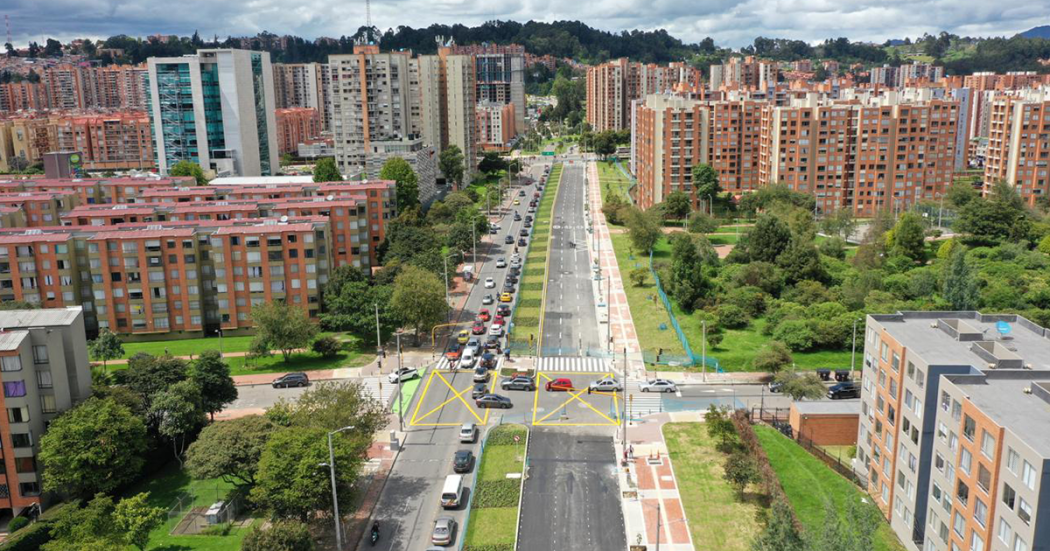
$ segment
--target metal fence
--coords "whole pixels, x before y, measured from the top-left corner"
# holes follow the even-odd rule
[[[665,309],[671,324],[682,347],[686,354],[685,356],[679,356],[661,353],[643,352],[643,359],[649,363],[664,365],[694,366],[701,363],[706,363],[707,367],[712,368],[717,372],[723,372],[717,359],[711,356],[701,357],[694,353],[675,315],[670,301],[654,268],[652,258],[654,252],[650,249],[649,260],[649,270],[654,280],[658,295]],[[648,354],[648,358],[644,357]]]
[[[832,455],[808,438],[801,435],[796,435],[789,423],[789,408],[750,408],[750,422],[755,423],[762,422],[771,426],[793,440],[815,457],[819,459],[830,468],[862,489],[866,490],[866,477],[852,469],[850,465],[843,462],[841,456]]]

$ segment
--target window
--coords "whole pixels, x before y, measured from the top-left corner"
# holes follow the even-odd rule
[[[1014,474],[1018,474],[1018,467],[1019,455],[1013,448],[1009,447],[1008,448],[1006,464],[1007,468]]]
[[[965,448],[961,450],[959,466],[960,470],[969,476],[972,464],[972,456],[970,452]]]
[[[1025,524],[1030,524],[1032,513],[1032,509],[1029,503],[1022,497],[1018,499],[1018,515]]]
[[[989,492],[991,482],[990,479],[990,471],[982,464],[978,463],[978,472],[977,483],[986,493]]]
[[[3,383],[4,391],[4,396],[9,398],[14,397],[22,397],[26,395],[26,386],[24,381],[9,381]]]
[[[987,431],[982,431],[981,447],[981,451],[984,456],[990,459],[994,457],[994,452],[996,441],[994,436]]]
[[[975,437],[976,425],[975,421],[969,416],[965,414],[963,424],[963,435],[971,442],[973,442]]]
[[[8,407],[8,419],[10,423],[17,423],[28,422],[30,419],[28,407],[24,406],[18,407]]]
[[[0,359],[0,371],[7,372],[20,371],[22,368],[21,360],[20,356],[5,356]]]
[[[12,433],[11,435],[13,446],[16,448],[23,448],[32,447],[32,441],[31,434],[27,433]]]
[[[36,461],[34,457],[19,457],[15,459],[15,470],[19,473],[36,473]]]
[[[986,527],[988,508],[979,498],[975,500],[974,518],[982,527]]]
[[[40,399],[41,401],[41,409],[42,413],[48,414],[57,412],[57,408],[56,403],[55,396],[51,395],[41,395]]]
[[[52,388],[53,386],[52,375],[50,371],[41,370],[36,372],[37,376],[38,384],[38,388]]]
[[[1004,519],[1000,518],[1000,521],[998,527],[998,538],[1005,544],[1009,545],[1012,535],[1012,529],[1008,523]]]
[[[49,359],[47,346],[43,345],[34,345],[33,348],[34,364],[45,364],[49,362]]]
[[[40,495],[40,487],[39,483],[34,481],[35,482],[23,482],[19,484],[19,491],[22,496],[36,496]]]
[[[956,512],[953,519],[953,529],[957,535],[962,536],[964,532],[965,528],[965,519],[960,513]]]
[[[934,463],[935,467],[938,471],[943,472],[945,464],[944,457],[938,451],[935,456],[935,461]]]
[[[1022,474],[1022,480],[1026,487],[1032,490],[1035,490],[1036,482],[1036,472],[1033,466],[1026,460],[1023,461]]]
[[[1014,544],[1013,551],[1028,551],[1029,548],[1027,543],[1019,536],[1016,536]]]
[[[1004,483],[1003,488],[1002,497],[1002,501],[1009,509],[1013,510],[1015,505],[1016,497],[1016,493],[1014,489],[1008,484]]]
[[[970,547],[970,551],[984,551],[984,540],[980,537],[976,531],[971,531]]]
[[[959,479],[958,483],[956,496],[961,504],[965,507],[968,503],[969,491],[969,486]]]

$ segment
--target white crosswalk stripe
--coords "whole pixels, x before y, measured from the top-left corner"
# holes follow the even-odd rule
[[[611,363],[608,359],[585,357],[540,357],[537,364],[538,370],[542,372],[585,372],[608,373],[613,371]]]
[[[645,392],[641,392],[638,381],[629,381],[627,386],[628,392],[628,416],[635,418],[652,413],[657,413],[662,411],[662,404],[663,394],[659,393]]]
[[[365,388],[365,393],[379,400],[384,406],[390,404],[392,397],[396,392],[398,384],[390,384],[386,376],[381,377],[364,377],[361,380]]]

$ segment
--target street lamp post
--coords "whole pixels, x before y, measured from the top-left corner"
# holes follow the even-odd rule
[[[450,320],[451,310],[451,303],[449,291],[448,273],[447,266],[447,262],[448,256],[444,256],[443,259],[444,268],[443,272],[444,274],[445,286],[446,302],[448,307],[446,321]],[[377,314],[377,339],[378,337],[378,313]],[[378,312],[378,306],[376,311]]]
[[[857,324],[858,319],[854,318],[852,339],[851,358],[850,379],[852,380],[854,375],[855,363],[856,340],[856,336]]]
[[[333,434],[334,434],[354,429],[354,426],[349,426],[336,430],[327,433],[329,453],[329,461],[327,465],[329,467],[330,473],[335,521],[336,538],[338,551],[342,551],[343,547],[341,521],[339,510],[337,493],[334,454],[332,439]],[[321,466],[325,466],[322,462]]]
[[[397,372],[398,392],[398,406],[399,428],[400,432],[404,432],[403,421],[403,408],[402,385],[402,376],[401,372],[402,366],[402,349],[400,343],[402,332],[399,328],[396,334],[396,339],[398,366]]]
[[[702,380],[706,383],[706,320],[702,320]]]

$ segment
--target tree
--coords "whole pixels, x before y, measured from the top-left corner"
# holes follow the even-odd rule
[[[315,546],[307,525],[301,522],[286,520],[281,520],[271,523],[267,528],[262,528],[257,524],[245,537],[241,546],[241,551],[315,551]]]
[[[969,181],[956,179],[950,186],[946,195],[949,204],[957,208],[963,207],[973,201],[980,199],[980,194],[975,190],[973,184]]]
[[[315,339],[311,346],[311,347],[314,352],[325,358],[333,358],[337,356],[342,349],[342,346],[338,339],[332,336],[328,335]]]
[[[718,220],[701,212],[694,212],[688,217],[687,230],[691,233],[702,234],[712,233],[716,231],[718,227]]]
[[[594,151],[604,160],[610,155],[616,152],[616,145],[614,137],[610,131],[604,131],[594,136]]]
[[[644,286],[647,280],[648,276],[648,270],[645,268],[634,268],[629,274],[629,278],[632,283],[635,287],[640,287]]]
[[[776,257],[776,263],[781,269],[787,283],[791,284],[806,280],[821,281],[826,280],[826,273],[821,262],[819,253],[812,242],[799,238],[792,238],[785,249]],[[763,246],[774,244],[759,240],[763,242]],[[750,250],[754,251],[753,244]],[[770,251],[771,247],[765,250]]]
[[[961,247],[953,253],[945,267],[942,291],[944,299],[950,304],[953,310],[976,310],[979,298],[979,283],[966,258],[966,251]]]
[[[663,203],[663,211],[665,216],[671,219],[681,220],[687,217],[692,209],[692,204],[688,196],[683,191],[674,191],[667,196]]]
[[[144,463],[143,455],[147,448],[146,429],[142,420],[132,414],[128,408],[111,399],[90,398],[52,421],[47,432],[41,435],[39,459],[44,467],[43,486],[45,491],[85,497],[101,492],[112,492],[136,479]]]
[[[790,504],[783,497],[773,501],[771,514],[764,530],[752,542],[750,551],[802,551],[806,549],[803,539],[795,522],[793,511]]]
[[[782,342],[776,341],[772,341],[759,351],[753,362],[754,368],[758,371],[762,371],[775,373],[792,363],[792,358],[789,349]]]
[[[916,262],[924,263],[926,254],[925,241],[925,230],[920,216],[913,212],[908,212],[901,216],[893,229],[888,235],[893,242],[887,244],[892,252],[905,256]]]
[[[959,209],[959,213],[954,223],[954,228],[957,232],[970,234],[976,238],[988,241],[1019,241],[1028,239],[1031,225],[1024,201],[1012,186],[1001,181],[995,184],[989,197],[983,200],[979,199],[972,200]]]
[[[376,328],[376,306],[378,306],[380,326],[383,333],[389,333],[396,329],[400,323],[390,306],[390,299],[393,290],[391,285],[373,284],[371,286],[360,269],[348,265],[336,268],[332,273],[322,296],[324,310],[320,315],[321,324],[326,330],[347,331],[358,337],[374,337]]]
[[[313,181],[318,183],[325,182],[342,182],[343,178],[339,170],[333,157],[325,157],[318,160],[313,168]]]
[[[332,505],[329,469],[318,466],[330,461],[327,440],[327,430],[317,427],[293,427],[276,431],[271,436],[259,460],[256,482],[250,493],[251,500],[257,505],[267,510],[276,518],[296,518],[306,523],[316,511],[329,511]],[[348,510],[353,498],[353,485],[365,460],[364,453],[352,444],[352,440],[366,438],[370,441],[371,435],[363,436],[355,434],[340,433],[332,436],[334,458],[337,465],[336,476],[337,493],[344,510]]]
[[[224,361],[220,353],[215,350],[205,350],[190,368],[189,377],[199,390],[201,397],[201,405],[214,421],[214,414],[237,399],[238,392],[230,373],[229,367]]]
[[[127,542],[118,529],[115,517],[115,506],[112,498],[100,492],[82,508],[74,506],[64,507],[52,521],[50,532],[51,539],[39,548],[43,551],[95,551],[108,548],[121,549]]]
[[[705,414],[704,421],[709,437],[718,440],[720,447],[724,449],[732,438],[736,437],[736,430],[730,418],[730,414],[727,408],[721,408],[712,403]]]
[[[126,385],[141,396],[145,410],[150,409],[152,398],[158,393],[168,389],[172,385],[186,379],[188,375],[188,363],[184,360],[167,355],[158,357],[143,353],[138,353],[128,360],[128,368],[125,372],[124,377]]]
[[[391,180],[395,181],[397,212],[403,212],[420,204],[419,195],[418,178],[412,167],[405,159],[398,157],[391,157],[384,164],[379,174],[379,178],[383,180]]]
[[[670,294],[678,304],[686,313],[690,313],[700,306],[701,301],[709,296],[711,289],[711,283],[703,269],[703,261],[699,254],[693,236],[686,234],[676,234],[672,240],[671,269],[669,287]]]
[[[105,370],[107,361],[119,358],[124,355],[125,352],[119,337],[107,328],[102,328],[97,338],[89,342],[88,347],[89,353],[93,361],[102,361]]]
[[[771,215],[766,214],[759,217],[753,230],[748,232],[747,250],[752,261],[777,262],[780,256],[790,244],[792,236],[790,229],[786,223],[779,218]]]
[[[840,208],[822,218],[819,223],[820,230],[825,234],[829,236],[838,236],[845,240],[849,239],[856,229],[857,223],[853,215],[852,209]]]
[[[434,325],[442,322],[446,317],[449,307],[446,301],[444,284],[434,274],[413,266],[406,266],[394,281],[394,288],[391,298],[391,305],[399,318],[414,329],[417,343],[423,330],[429,331]]]
[[[174,454],[181,467],[183,463],[182,457],[191,438],[206,421],[206,417],[202,402],[201,392],[192,381],[182,381],[155,395],[149,412],[151,417],[157,420],[158,431],[160,435],[171,441]]]
[[[439,153],[438,165],[441,171],[445,176],[446,180],[451,183],[457,188],[463,182],[465,168],[464,167],[464,155],[461,149],[456,145],[451,145]]]
[[[31,310],[40,308],[38,304],[20,300],[10,300],[6,301],[0,302],[0,311],[13,310]]]
[[[827,388],[816,374],[812,372],[808,372],[802,373],[793,371],[779,372],[774,379],[783,385],[782,392],[796,401],[804,399],[818,399],[824,397],[827,392]]]
[[[317,332],[317,327],[309,318],[303,308],[281,302],[271,302],[254,306],[251,313],[256,332],[255,341],[266,346],[271,350],[280,350],[286,363],[294,350],[305,348],[309,345]]]
[[[867,551],[877,548],[876,533],[882,521],[875,507],[856,498],[846,499],[845,508],[840,508],[831,500],[825,500],[825,519],[819,531],[815,531],[809,539],[809,548],[815,551]]]
[[[169,170],[169,175],[177,177],[193,177],[198,186],[202,186],[207,185],[208,181],[204,173],[202,168],[199,164],[189,160],[182,160],[173,165]]]
[[[478,171],[488,174],[493,174],[508,168],[508,164],[497,152],[491,151],[485,153],[478,165]]]
[[[696,196],[710,207],[710,200],[719,194],[722,190],[720,186],[718,172],[709,165],[702,163],[697,163],[692,168],[692,181]]]
[[[626,223],[629,237],[634,248],[647,254],[661,237],[662,233],[659,216],[654,210],[644,211],[634,207],[630,207],[626,216]]]
[[[750,484],[760,482],[760,477],[759,472],[755,462],[748,453],[741,451],[737,451],[726,458],[723,469],[724,469],[723,478],[737,489],[741,499],[743,499],[746,487]]]
[[[149,492],[144,492],[121,500],[116,506],[113,517],[115,523],[127,543],[139,549],[144,551],[149,541],[149,535],[152,530],[164,523],[168,519],[164,508],[150,506],[148,502]]]
[[[60,57],[63,55],[61,42],[52,38],[47,38],[45,44],[44,55],[48,57]]]
[[[276,426],[266,417],[257,414],[211,424],[204,428],[197,439],[187,450],[186,467],[191,476],[199,480],[221,478],[228,483],[249,488],[255,485],[259,459],[271,434],[276,430]]]

